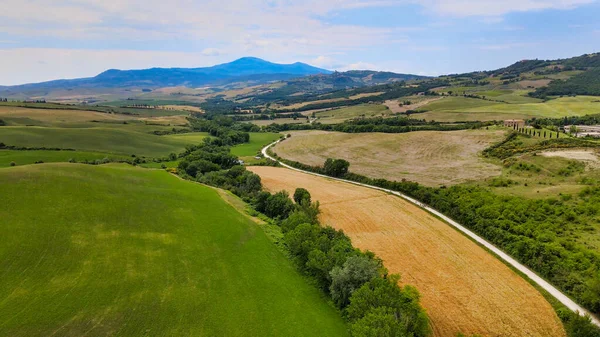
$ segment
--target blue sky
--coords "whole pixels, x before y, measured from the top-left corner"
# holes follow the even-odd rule
[[[592,0],[421,0],[218,0],[159,0],[4,0],[0,18],[0,86],[56,79],[93,76],[108,68],[133,69],[152,67],[201,67],[226,62],[245,56],[257,56],[275,62],[290,63],[298,61],[335,70],[369,69],[431,75],[493,69],[524,59],[547,59],[562,58],[600,51],[600,2]]]

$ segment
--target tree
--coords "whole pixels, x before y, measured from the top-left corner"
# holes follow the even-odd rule
[[[310,205],[311,201],[311,196],[308,190],[307,190],[303,188],[297,188],[295,191],[293,198],[295,202],[299,205],[306,205],[306,204]]]
[[[399,275],[392,275],[387,278],[374,278],[353,293],[350,299],[350,304],[346,310],[349,318],[353,323],[366,316],[373,310],[379,308],[389,308],[397,320],[406,324],[407,331],[413,333],[415,337],[424,337],[430,334],[429,324],[427,316],[419,304],[419,295],[415,288],[407,287],[401,289],[398,285]]]
[[[265,214],[272,218],[277,218],[284,219],[288,217],[288,216],[294,208],[294,205],[292,201],[289,197],[289,194],[285,191],[281,191],[277,193],[270,196],[266,201]]]
[[[10,165],[12,167],[16,166],[16,164],[13,160],[12,162],[11,160]]]
[[[350,164],[348,161],[341,159],[336,159],[328,158],[324,164],[324,171],[327,175],[335,177],[340,177],[347,173]]]
[[[350,297],[355,290],[359,288],[365,283],[378,276],[381,265],[377,261],[364,256],[354,256],[347,259],[342,267],[335,267],[330,273],[332,282],[330,287],[330,291],[333,301],[341,308],[347,307]]]
[[[406,326],[397,320],[393,312],[390,308],[383,307],[377,308],[371,311],[366,315],[351,325],[351,335],[354,337],[408,337],[412,335],[407,330]]]
[[[571,125],[569,129],[570,134],[574,134],[577,138],[578,130],[578,129],[576,125]]]
[[[221,169],[222,168],[218,165],[213,163],[207,160],[202,159],[193,162],[188,165],[185,169],[186,173],[190,175],[191,176],[196,177],[199,173],[204,174],[208,172],[217,171]]]

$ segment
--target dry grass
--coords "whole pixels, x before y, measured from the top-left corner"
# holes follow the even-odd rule
[[[375,96],[383,94],[385,92],[374,92],[370,93],[363,93],[350,96],[348,98],[353,100],[362,98],[367,97]]]
[[[321,204],[321,222],[346,232],[358,248],[372,251],[382,258],[390,272],[402,274],[402,283],[414,285],[422,295],[422,302],[431,319],[435,336],[455,336],[458,332],[488,336],[566,336],[562,326],[551,305],[527,282],[493,256],[452,228],[426,212],[400,198],[374,190],[281,168],[265,167],[248,168],[261,176],[264,186],[271,191],[286,190],[292,193],[298,186],[309,190],[314,200],[319,200]]]
[[[431,102],[438,101],[442,97],[429,98],[431,97],[423,98],[419,96],[410,96],[412,97],[407,97],[403,100],[409,100],[413,104],[400,106],[399,104],[401,100],[388,100],[383,103],[389,108],[392,113],[403,113],[409,110],[415,110]]]
[[[551,81],[550,79],[542,79],[538,80],[525,80],[517,82],[517,84],[524,88],[538,88],[543,87],[548,85]]]
[[[46,123],[70,123],[87,122],[93,120],[104,120],[108,121],[129,120],[133,118],[131,116],[112,114],[103,113],[91,111],[69,110],[51,109],[37,109],[6,106],[0,106],[0,118],[24,118],[38,121]]]
[[[352,134],[318,131],[306,131],[292,132],[292,137],[274,148],[275,152],[284,158],[312,165],[322,165],[327,158],[345,159],[350,161],[350,171],[372,177],[393,180],[406,179],[430,186],[456,184],[471,180],[478,180],[501,174],[500,166],[489,163],[479,156],[479,152],[493,143],[502,139],[505,131],[493,130],[468,130],[447,132],[427,131],[398,134],[368,133]]]
[[[179,105],[165,105],[157,107],[160,109],[171,110],[179,110],[193,112],[204,113],[204,111],[200,108],[195,106]]]

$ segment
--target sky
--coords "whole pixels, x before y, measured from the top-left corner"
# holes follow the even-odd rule
[[[524,59],[552,59],[569,57],[600,51],[600,0],[281,0],[3,0],[0,15],[0,85],[11,85],[67,78],[91,77],[107,69],[141,69],[153,67],[201,67],[228,62],[244,56],[253,56],[280,63],[302,62],[332,70],[369,69],[428,75],[434,75],[496,69]]]

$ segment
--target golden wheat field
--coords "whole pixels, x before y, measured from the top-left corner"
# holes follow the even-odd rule
[[[398,197],[374,190],[282,168],[266,167],[250,167],[249,169],[261,176],[264,186],[271,191],[287,190],[291,193],[298,187],[306,188],[321,205],[321,222],[342,230],[351,237],[354,245],[364,250],[372,251],[382,258],[390,272],[402,274],[402,283],[416,286],[422,296],[422,303],[430,316],[435,336],[454,337],[459,332],[469,335],[478,334],[485,336],[538,336],[542,337],[565,336],[562,325],[551,306],[536,289],[489,253],[437,218]]]

